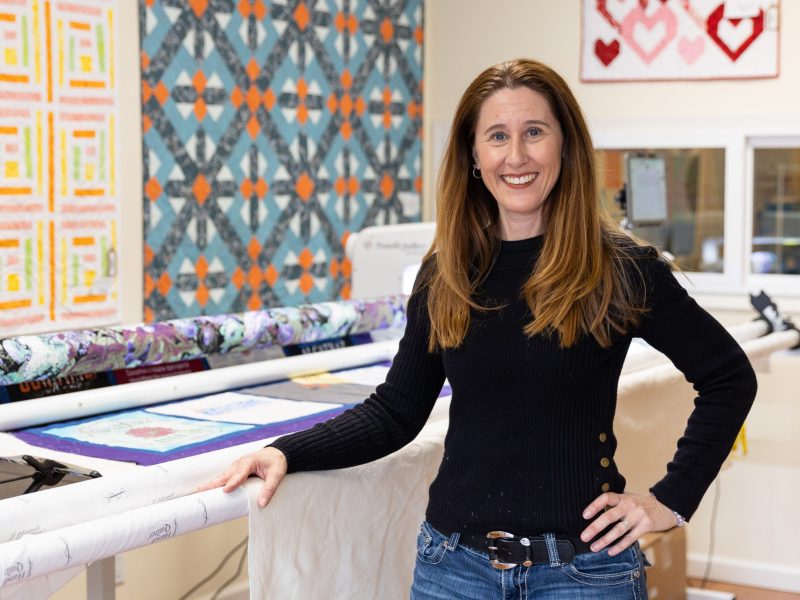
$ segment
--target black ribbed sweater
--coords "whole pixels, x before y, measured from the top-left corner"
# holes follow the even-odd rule
[[[443,461],[431,488],[426,518],[435,527],[447,532],[482,533],[496,529],[527,534],[550,532],[577,537],[587,524],[580,513],[608,485],[611,491],[623,492],[626,484],[613,459],[617,442],[612,429],[619,376],[632,336],[639,336],[667,355],[699,392],[688,425],[664,476],[650,490],[665,505],[690,519],[727,455],[755,397],[756,379],[744,352],[719,323],[692,300],[654,251],[642,250],[634,254],[644,281],[648,310],[637,329],[604,350],[588,335],[569,348],[561,349],[555,335],[526,336],[522,328],[532,317],[519,291],[535,265],[543,239],[539,238],[502,242],[499,257],[480,290],[482,300],[505,305],[503,309],[472,313],[467,336],[458,348],[437,353],[427,352],[429,326],[425,289],[415,292],[409,300],[405,333],[387,378],[364,403],[312,429],[280,438],[272,444],[287,456],[289,472],[341,468],[365,463],[386,455],[409,443],[425,424],[446,376],[453,390]]]

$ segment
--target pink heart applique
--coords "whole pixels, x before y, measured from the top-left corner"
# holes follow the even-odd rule
[[[734,63],[761,34],[764,29],[764,12],[762,9],[757,16],[745,19],[723,19],[724,13],[724,4],[720,4],[709,16],[707,22],[707,32],[709,36],[723,51]],[[747,21],[752,21],[752,33],[737,44],[733,43],[733,48],[729,43],[732,37],[730,33],[727,34],[720,31],[721,24],[725,22],[731,26],[736,30],[740,27],[745,26]],[[729,37],[728,42],[722,37]]]
[[[686,64],[691,65],[701,56],[704,50],[705,42],[702,37],[698,37],[694,40],[690,40],[683,36],[678,43],[678,52]]]
[[[619,41],[615,39],[611,43],[607,44],[600,39],[595,42],[594,50],[597,57],[606,67],[617,57],[620,51],[620,45]]]
[[[674,14],[664,3],[649,17],[640,6],[635,8],[626,16],[621,25],[621,32],[625,40],[646,64],[650,64],[667,46],[675,36],[677,31],[677,20]],[[664,26],[664,32],[660,36],[654,30],[662,22]],[[647,32],[640,33],[636,30],[637,25],[643,26]],[[650,49],[646,49],[642,47],[646,37],[649,43]]]

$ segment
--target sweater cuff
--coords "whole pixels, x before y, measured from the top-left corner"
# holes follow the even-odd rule
[[[279,438],[266,446],[266,448],[271,447],[275,448],[284,454],[287,462],[287,474],[297,471],[295,470],[293,463],[291,448],[291,444],[288,439],[291,436],[284,436]]]
[[[688,494],[684,492],[692,486],[681,485],[671,479],[675,479],[669,475],[650,488],[650,493],[660,502],[672,511],[679,514],[687,521],[691,520],[692,516],[696,511],[702,499],[704,494]]]

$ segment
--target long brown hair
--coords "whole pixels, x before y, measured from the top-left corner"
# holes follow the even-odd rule
[[[483,103],[497,90],[524,86],[544,95],[561,127],[563,140],[561,172],[544,206],[545,231],[543,247],[534,270],[521,292],[535,318],[523,328],[527,335],[558,333],[561,347],[572,346],[583,333],[591,334],[602,347],[609,347],[614,336],[625,332],[638,321],[644,305],[638,287],[625,263],[632,257],[626,250],[637,243],[616,228],[600,210],[592,141],[581,110],[566,82],[546,65],[530,59],[519,59],[492,66],[479,75],[464,92],[454,117],[437,183],[437,213],[435,238],[425,258],[436,267],[429,269],[421,284],[428,286],[427,306],[431,323],[429,349],[452,348],[460,346],[469,325],[471,310],[489,310],[475,302],[475,291],[488,274],[499,251],[497,202],[481,180],[470,176],[476,123]]]

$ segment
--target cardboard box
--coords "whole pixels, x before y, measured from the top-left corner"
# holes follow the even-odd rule
[[[670,531],[646,534],[639,540],[642,551],[651,566],[646,569],[647,584],[649,600],[686,600],[686,536],[684,528],[675,528]]]

